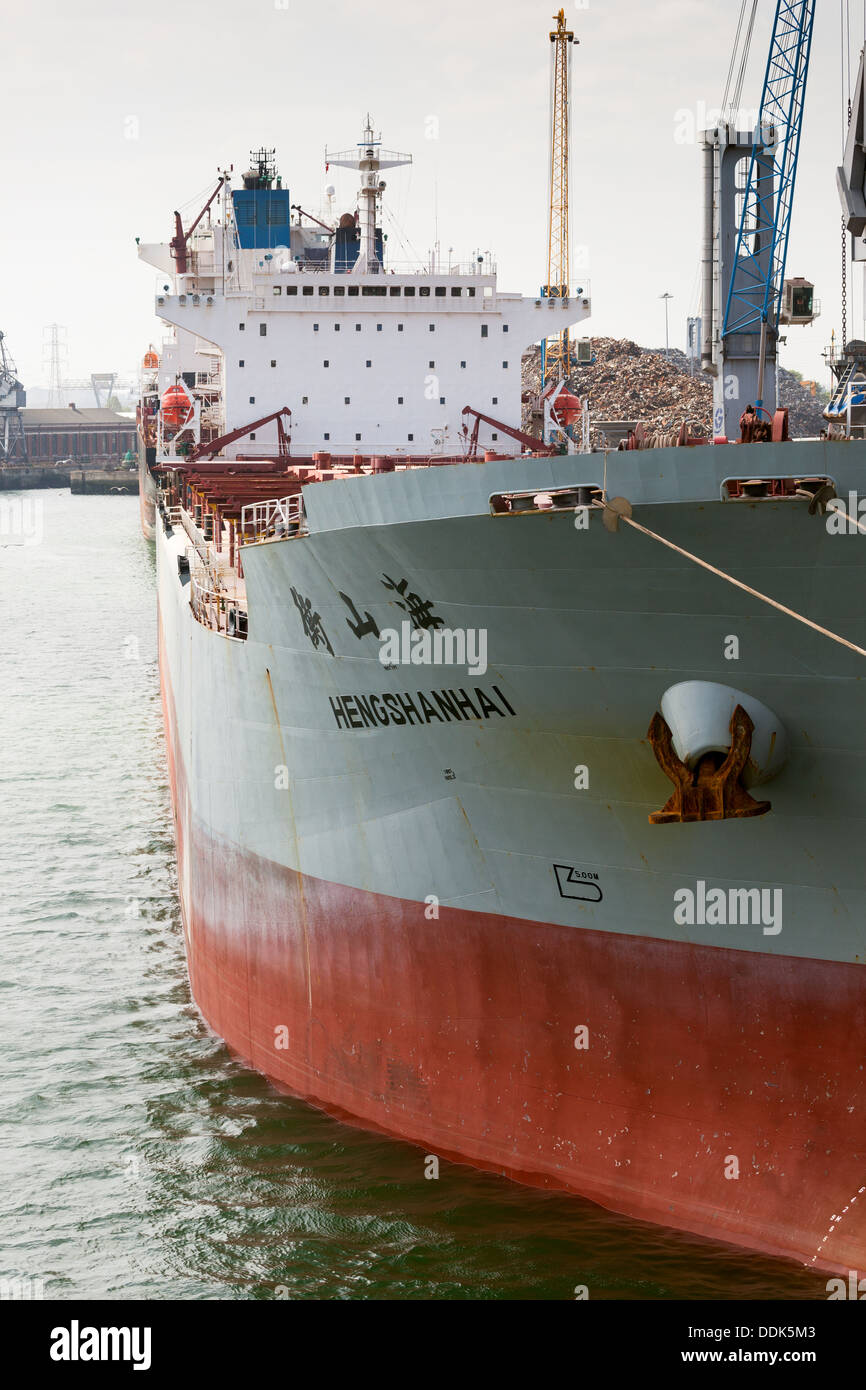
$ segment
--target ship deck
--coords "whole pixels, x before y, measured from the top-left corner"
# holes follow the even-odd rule
[[[190,603],[195,616],[204,625],[229,637],[246,637],[246,592],[240,546],[307,533],[302,489],[314,483],[473,462],[464,456],[442,455],[426,457],[384,456],[345,458],[318,455],[286,465],[286,461],[242,457],[207,461],[164,460],[153,468],[162,483],[160,508],[167,525],[182,527],[190,540],[186,551],[191,583]]]

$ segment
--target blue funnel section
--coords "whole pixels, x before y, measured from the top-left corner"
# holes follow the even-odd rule
[[[271,249],[277,245],[290,246],[290,197],[288,188],[260,188],[237,190],[233,192],[234,211],[240,248],[245,249]]]
[[[334,268],[337,273],[349,273],[356,263],[360,249],[360,232],[357,226],[345,228],[337,227],[335,235],[335,247]],[[383,263],[384,250],[382,229],[377,227],[375,231],[375,253],[380,263]]]

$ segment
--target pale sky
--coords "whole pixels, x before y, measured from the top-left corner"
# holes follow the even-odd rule
[[[554,0],[384,0],[370,6],[339,0],[46,0],[8,8],[3,23],[1,173],[7,201],[0,242],[0,321],[25,386],[46,384],[42,327],[55,321],[67,327],[69,378],[109,370],[132,375],[148,343],[162,336],[153,312],[154,272],[137,261],[134,241],[168,240],[175,207],[190,220],[213,187],[218,167],[246,168],[252,147],[276,146],[278,166],[295,202],[316,212],[328,181],[337,185],[337,212],[354,208],[355,173],[324,169],[323,151],[353,146],[368,107],[387,147],[413,154],[413,167],[389,171],[385,204],[420,257],[434,244],[436,215],[443,259],[467,260],[477,250],[495,253],[501,288],[535,295],[546,273],[549,67]],[[592,284],[593,314],[583,331],[658,346],[664,342],[664,292],[671,292],[671,343],[684,347],[686,316],[698,312],[701,206],[700,150],[689,138],[722,98],[739,7],[734,0],[570,0],[565,16],[581,41],[573,56],[572,240],[580,258],[572,280]],[[820,353],[840,326],[840,207],[834,181],[843,143],[839,5],[822,0],[818,11],[787,274],[812,278],[824,312],[812,329],[790,329],[782,363],[827,382]],[[775,5],[761,0],[743,106],[757,108]],[[849,337],[865,337],[860,267],[849,306]],[[852,0],[854,67],[863,34],[863,0]],[[405,256],[392,235],[391,255]]]

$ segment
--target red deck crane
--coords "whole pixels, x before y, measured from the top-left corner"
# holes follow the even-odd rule
[[[469,447],[467,457],[474,459],[477,455],[480,422],[484,422],[519,442],[535,454],[544,455],[553,455],[559,452],[558,446],[547,444],[537,437],[519,430],[478,411],[470,406],[466,406],[461,414],[475,416],[475,422],[469,435]]]
[[[207,442],[196,445],[187,456],[191,462],[206,458],[212,458],[225,446],[276,420],[278,439],[278,458],[288,464],[290,453],[290,438],[283,424],[282,416],[291,417],[291,409],[284,406],[268,415]]]
[[[184,232],[180,213],[175,210],[175,234],[169,243],[171,254],[176,262],[178,275],[187,274],[187,245],[195,229],[208,210],[227,181],[228,175],[222,174],[219,179],[216,187],[188,230]]]

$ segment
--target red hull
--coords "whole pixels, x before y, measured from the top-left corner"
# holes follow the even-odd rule
[[[201,824],[192,824],[169,695],[165,711],[192,992],[205,1018],[231,1048],[279,1085],[342,1118],[423,1145],[424,1149],[539,1186],[571,1190],[628,1215],[837,1271],[866,1268],[866,1074],[863,1069],[864,1003],[862,967],[743,952],[549,925],[448,908],[427,921],[423,905],[314,879],[214,840]],[[589,1048],[575,1049],[575,1029],[589,1028]],[[740,1177],[726,1177],[734,1156]]]

